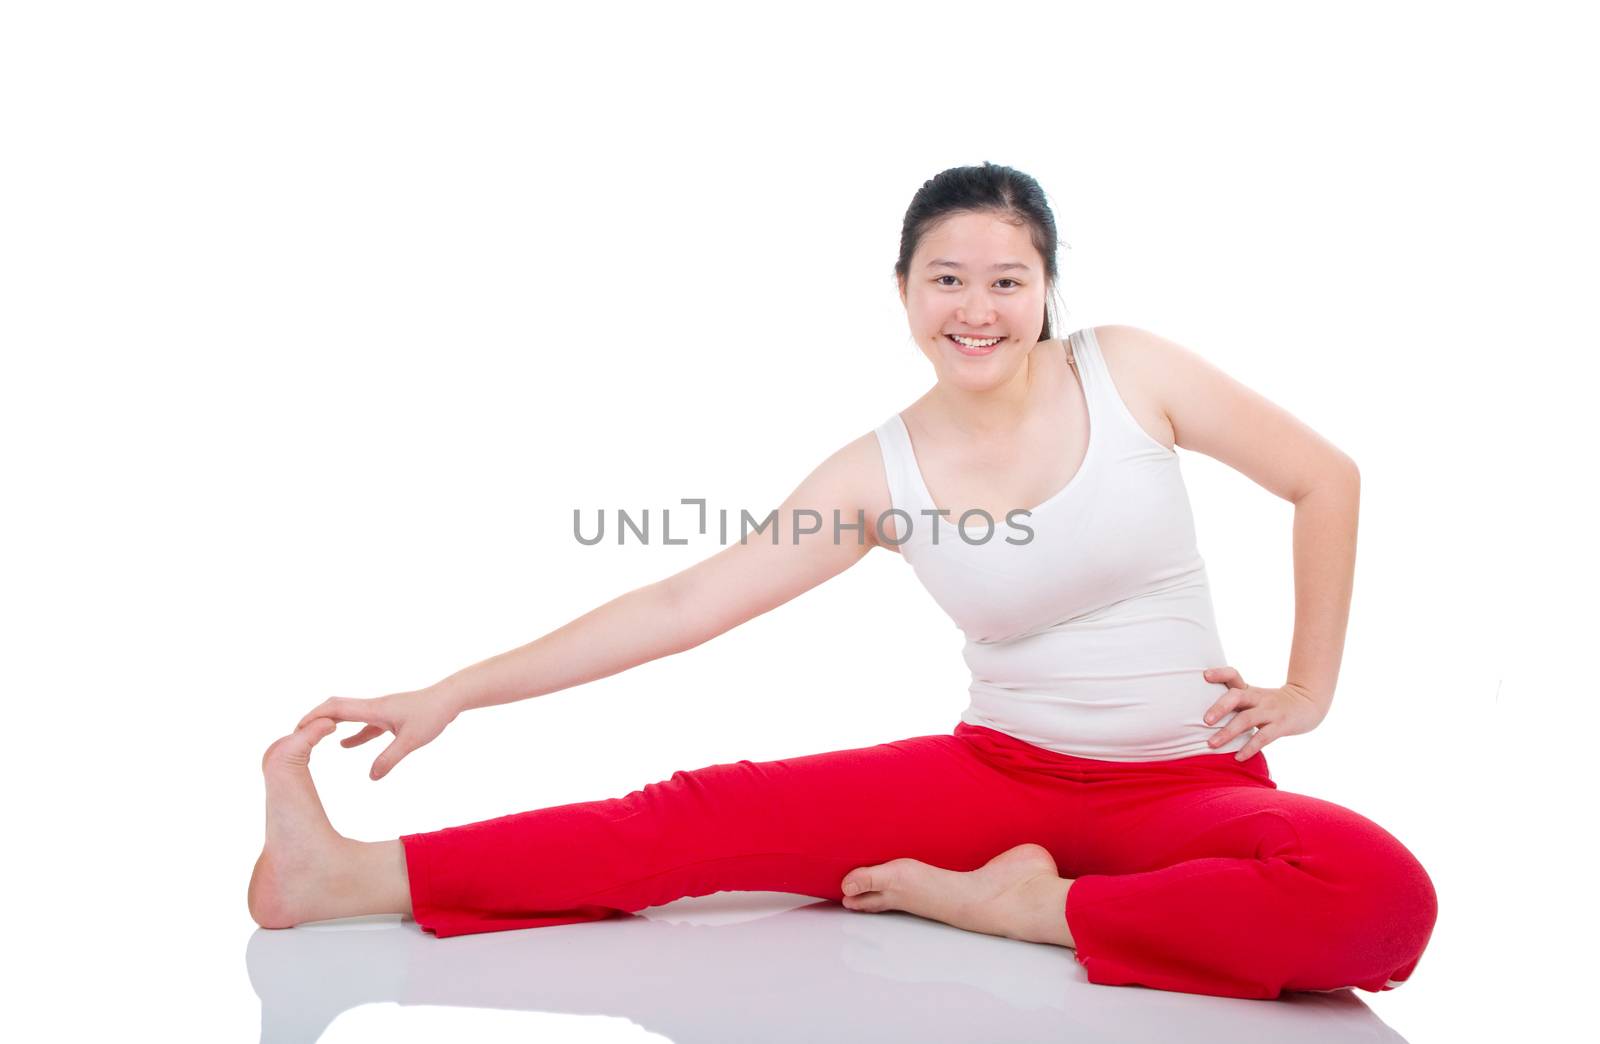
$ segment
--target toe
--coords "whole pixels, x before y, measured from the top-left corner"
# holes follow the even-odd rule
[[[308,762],[311,748],[337,728],[336,722],[328,718],[316,718],[289,735],[282,737],[269,746],[263,757],[262,766],[264,771],[276,762],[287,762],[302,765]]]
[[[324,717],[314,719],[296,733],[304,733],[309,739],[310,745],[314,746],[319,741],[335,731],[337,724],[333,719]]]
[[[842,889],[846,895],[858,895],[869,892],[885,893],[893,891],[903,884],[908,867],[915,865],[914,860],[904,859],[897,859],[886,863],[858,868],[846,876],[842,885]]]
[[[842,903],[847,909],[864,912],[878,912],[890,908],[892,904],[887,890],[890,885],[889,879],[892,875],[881,866],[858,868],[847,875],[841,883]]]
[[[292,734],[275,740],[266,750],[262,759],[262,771],[268,770],[273,763],[282,759],[287,756],[290,749],[296,742],[296,736]]]
[[[843,882],[842,889],[846,895],[862,896],[869,893],[881,895],[894,892],[903,879],[902,866],[903,860],[896,860],[888,863],[858,868],[847,875]]]
[[[875,867],[864,867],[855,869],[845,876],[841,884],[841,890],[845,896],[854,896],[867,892],[877,890],[878,886],[875,882]]]
[[[884,894],[879,892],[869,892],[858,895],[845,897],[843,904],[848,909],[859,912],[880,912],[893,908],[892,904]]]

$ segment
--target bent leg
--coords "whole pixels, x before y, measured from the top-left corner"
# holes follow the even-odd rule
[[[963,871],[980,866],[1000,850],[1028,840],[1029,820],[1014,792],[1019,785],[984,764],[954,736],[926,736],[869,747],[758,763],[743,761],[681,772],[623,797],[550,807],[443,830],[402,836],[416,921],[439,937],[601,919],[686,897],[726,890],[771,890],[840,900],[843,877],[855,867],[904,855]]]
[[[1269,781],[1254,785],[1230,781],[1221,785],[1173,784],[1133,806],[1101,806],[1092,857],[1095,873],[1081,873],[1068,893],[1065,913],[1090,981],[1236,997],[1275,998],[1284,990],[1389,989],[1411,975],[1430,937],[1437,914],[1437,898],[1430,879],[1416,858],[1387,831],[1357,813],[1321,799],[1278,791]]]

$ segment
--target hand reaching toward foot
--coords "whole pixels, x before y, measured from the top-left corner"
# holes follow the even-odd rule
[[[297,725],[297,730],[317,718],[327,718],[337,722],[353,721],[365,723],[365,728],[339,741],[346,749],[358,746],[386,732],[394,733],[395,738],[376,759],[370,771],[371,780],[382,779],[406,755],[432,741],[455,719],[461,710],[442,688],[435,686],[420,690],[404,692],[371,699],[331,698],[308,712]]]

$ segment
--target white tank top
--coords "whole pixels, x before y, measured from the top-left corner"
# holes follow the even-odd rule
[[[1108,761],[1153,761],[1238,751],[1250,740],[1251,729],[1217,749],[1206,742],[1231,716],[1207,726],[1202,717],[1227,687],[1204,680],[1204,669],[1226,665],[1178,456],[1142,430],[1116,391],[1091,327],[1069,335],[1088,409],[1089,443],[1080,468],[1067,485],[1027,514],[994,520],[993,533],[980,515],[971,515],[960,532],[950,514],[938,515],[915,458],[908,430],[898,412],[876,429],[893,506],[910,518],[895,516],[900,551],[930,593],[966,635],[965,658],[971,672],[970,703],[959,720],[1001,731],[1030,744],[1070,755]]]

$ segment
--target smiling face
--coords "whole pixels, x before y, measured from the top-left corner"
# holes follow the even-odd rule
[[[1006,384],[1024,366],[1044,324],[1048,288],[1043,259],[1033,244],[1027,227],[993,213],[956,213],[928,230],[918,243],[900,292],[914,339],[936,369],[939,380],[969,391],[980,391]]]

